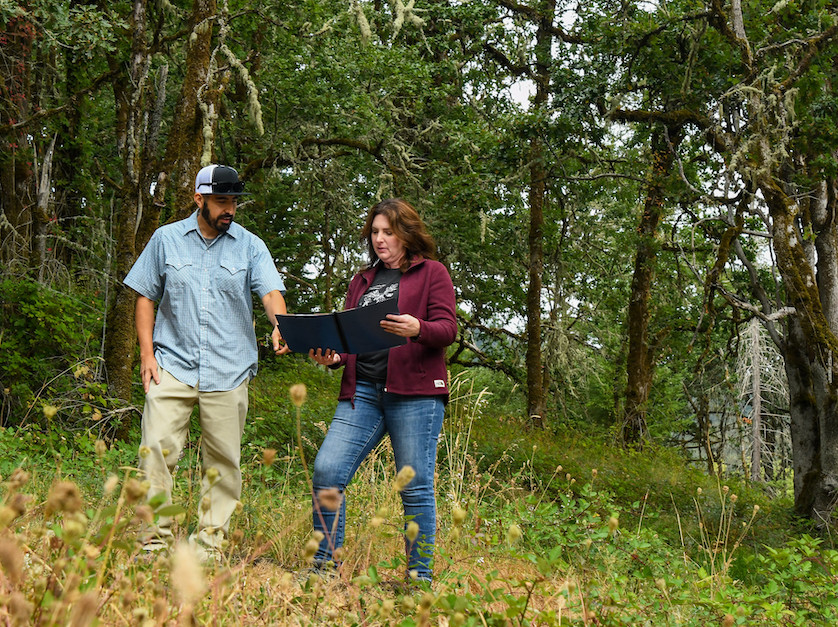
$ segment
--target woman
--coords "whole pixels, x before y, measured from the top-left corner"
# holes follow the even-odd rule
[[[448,395],[445,347],[454,342],[457,332],[454,288],[448,270],[435,259],[436,245],[415,209],[403,199],[382,200],[371,209],[361,234],[369,249],[370,265],[354,277],[347,291],[346,308],[361,307],[390,298],[398,298],[399,315],[391,314],[379,323],[384,330],[409,339],[406,344],[378,352],[356,355],[336,353],[328,349],[311,350],[310,355],[317,363],[335,368],[344,366],[338,405],[331,425],[315,460],[313,475],[313,516],[315,529],[325,534],[314,560],[320,568],[333,561],[333,551],[343,545],[345,518],[344,490],[362,462],[387,433],[390,438],[398,471],[409,465],[416,475],[401,492],[406,519],[419,525],[416,540],[407,542],[408,572],[413,579],[432,580],[431,561],[436,529],[434,478],[437,445]],[[335,499],[336,488],[342,496]]]

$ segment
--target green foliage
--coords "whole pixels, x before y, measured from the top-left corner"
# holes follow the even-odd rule
[[[37,398],[48,404],[53,397],[78,387],[77,367],[91,369],[83,363],[93,355],[101,332],[101,312],[96,301],[82,302],[77,296],[60,292],[34,281],[7,278],[0,283],[0,304],[3,314],[0,330],[0,360],[3,364],[1,381],[4,388],[4,411],[9,424],[16,424],[32,411]],[[106,392],[97,384],[90,382],[85,384],[81,394],[101,398]],[[34,408],[35,414],[41,414],[39,408]],[[5,407],[5,402],[11,403],[11,407]]]
[[[683,459],[658,451],[621,456],[601,438],[555,436],[552,448],[536,433],[518,434],[518,445],[501,457],[482,460],[483,471],[472,473],[469,457],[513,431],[507,417],[495,414],[490,395],[459,376],[441,444],[439,513],[434,584],[405,583],[401,503],[393,487],[395,467],[388,447],[375,451],[347,491],[347,550],[342,568],[332,579],[306,573],[305,546],[310,534],[310,488],[293,445],[283,449],[274,461],[257,454],[259,444],[280,444],[264,422],[290,423],[297,419],[286,390],[295,383],[305,383],[308,393],[300,411],[303,424],[311,426],[335,402],[333,375],[303,360],[285,359],[259,373],[264,385],[251,399],[259,425],[249,425],[244,462],[245,488],[223,564],[199,566],[190,552],[179,546],[168,558],[144,559],[134,540],[149,512],[140,505],[141,484],[133,479],[134,449],[128,445],[107,446],[79,433],[61,449],[35,428],[0,430],[3,484],[0,494],[0,554],[16,617],[52,616],[45,624],[65,624],[91,603],[100,622],[111,623],[123,614],[168,616],[170,620],[245,624],[293,622],[329,625],[510,625],[659,624],[663,615],[673,625],[739,624],[762,625],[824,625],[836,620],[838,554],[823,537],[789,535],[783,507],[766,499],[757,514],[748,503],[755,495],[743,486],[695,491],[700,475],[684,470]],[[176,534],[185,539],[194,520],[197,495],[188,488],[196,461],[189,452],[179,464],[174,507],[161,512],[177,516]],[[549,466],[557,453],[567,460],[567,469]],[[447,486],[460,482],[460,498],[451,500]],[[785,529],[782,538],[764,533],[772,524]],[[682,499],[695,507],[679,507],[678,522],[670,512]],[[646,490],[646,497],[631,502],[626,496]],[[190,590],[196,595],[192,604],[182,602]],[[37,454],[50,446],[61,455]]]

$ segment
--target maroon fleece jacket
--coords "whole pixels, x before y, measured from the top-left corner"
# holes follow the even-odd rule
[[[441,395],[448,399],[448,379],[445,361],[445,348],[454,342],[457,332],[454,288],[449,273],[443,264],[434,260],[419,258],[413,260],[410,267],[400,278],[398,299],[399,311],[403,314],[411,314],[419,320],[421,329],[418,337],[410,339],[407,344],[389,349],[389,355],[385,390],[392,393],[413,396]],[[341,361],[334,367],[345,366],[338,400],[352,400],[355,394],[356,382],[356,355],[340,354]],[[354,275],[347,292],[346,308],[356,307],[375,276],[375,267]]]

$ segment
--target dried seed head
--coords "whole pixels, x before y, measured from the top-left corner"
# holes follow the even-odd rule
[[[108,447],[107,443],[103,440],[97,439],[94,444],[94,448],[97,458],[102,459],[107,452],[108,451]]]
[[[289,395],[293,404],[299,408],[305,403],[307,395],[307,389],[304,383],[293,384],[289,389]]]
[[[235,529],[231,536],[231,542],[235,545],[240,545],[244,538],[244,532],[240,529]]]
[[[436,599],[433,593],[429,592],[425,592],[420,600],[420,607],[426,610],[430,609]]]
[[[724,487],[723,485],[722,492],[726,495],[729,491],[730,490],[729,486],[725,485]]]
[[[261,463],[265,466],[270,466],[274,463],[277,453],[276,449],[270,448],[264,448],[262,454],[262,461]]]
[[[32,498],[31,496],[20,493],[14,493],[11,497],[7,499],[7,505],[14,514],[15,517],[19,516],[25,513],[27,508],[27,504]]]
[[[30,480],[30,473],[20,468],[16,468],[6,482],[11,492],[18,490]]]
[[[168,604],[165,598],[159,597],[155,599],[152,612],[157,624],[163,624],[168,614]]]
[[[113,474],[109,476],[104,485],[105,494],[109,495],[112,494],[118,485],[119,481],[118,477]]]
[[[207,495],[202,498],[201,503],[201,511],[206,512],[211,508],[212,502],[209,496]]]
[[[307,563],[313,561],[315,555],[320,545],[319,541],[311,537],[306,543],[304,547],[304,559]]]
[[[162,454],[164,458],[169,456],[170,452],[170,449],[166,448],[162,448],[161,450],[161,454]]]
[[[204,573],[194,547],[187,543],[181,542],[176,546],[171,558],[171,575],[170,579],[173,584],[176,596],[180,601],[189,605],[194,605],[203,595],[207,589]]]
[[[418,537],[420,531],[419,524],[412,520],[407,523],[406,528],[406,536],[409,542],[414,543]]]
[[[454,525],[461,525],[465,520],[467,516],[466,510],[462,508],[458,505],[455,505],[452,512],[452,516]]]
[[[7,537],[0,537],[0,564],[11,582],[16,585],[22,581],[24,570],[24,556],[22,552],[15,541]]]
[[[414,610],[416,606],[416,602],[412,597],[408,596],[404,596],[401,601],[400,605],[402,610],[406,613],[410,613]]]
[[[242,502],[237,500],[235,504],[234,509],[237,514],[241,514],[242,512],[244,507]]]
[[[123,490],[127,502],[133,504],[144,498],[147,494],[148,488],[135,478],[131,477],[124,485]]]
[[[732,504],[736,502],[738,500],[738,496],[735,494],[731,494],[730,499],[730,500]]]
[[[523,533],[519,525],[514,523],[509,526],[506,537],[508,544],[514,544],[520,540],[523,536]]]
[[[609,531],[612,534],[616,532],[619,526],[619,521],[617,517],[611,516],[608,521],[608,525]]]
[[[139,447],[139,457],[143,459],[147,458],[151,453],[151,449],[148,446],[144,445]]]
[[[43,406],[43,413],[44,417],[48,420],[52,419],[57,413],[58,409],[56,406],[49,404]]]
[[[591,472],[592,478],[596,478],[598,474],[598,470],[595,468],[591,470]]]
[[[400,492],[412,481],[416,474],[412,466],[406,465],[398,471],[394,484],[394,491]]]
[[[75,539],[80,538],[85,532],[87,528],[86,521],[81,519],[81,517],[70,517],[64,520],[63,527],[64,540],[70,542]]]
[[[340,508],[342,501],[342,493],[336,488],[327,488],[319,491],[317,494],[317,499],[320,506],[324,509],[331,511],[336,511]]]
[[[381,603],[378,609],[378,614],[382,619],[386,619],[390,617],[393,612],[395,608],[395,602],[390,599],[384,599]]]
[[[67,512],[72,513],[80,510],[83,505],[79,489],[75,483],[70,481],[59,481],[53,485],[47,500],[45,512],[48,517],[57,512]]]
[[[12,625],[29,625],[33,609],[33,604],[27,601],[23,593],[19,591],[15,591],[10,595],[8,602],[8,607],[12,620]]]
[[[220,475],[219,470],[215,467],[208,467],[205,473],[207,479],[210,485],[214,485],[218,480]]]
[[[85,627],[92,624],[97,614],[99,603],[99,595],[93,590],[89,590],[78,599],[74,605],[70,621],[71,627]]]
[[[722,627],[731,627],[735,624],[735,620],[734,616],[730,614],[727,614],[723,617],[722,622]]]
[[[140,504],[135,509],[135,517],[136,521],[147,524],[151,524],[153,521],[154,514],[153,510],[150,505],[146,504]]]
[[[703,493],[701,492],[703,492],[701,487],[698,487],[696,491],[699,496]]]

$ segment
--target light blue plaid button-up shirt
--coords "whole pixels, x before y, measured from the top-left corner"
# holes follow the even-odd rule
[[[285,290],[284,285],[266,246],[262,240],[234,222],[229,229],[212,240],[206,240],[200,235],[196,212],[187,219],[158,228],[124,280],[125,285],[158,304],[153,333],[154,354],[159,366],[187,385],[198,386],[201,391],[229,391],[257,373],[257,350],[253,319],[251,290],[261,298],[273,290]]]

